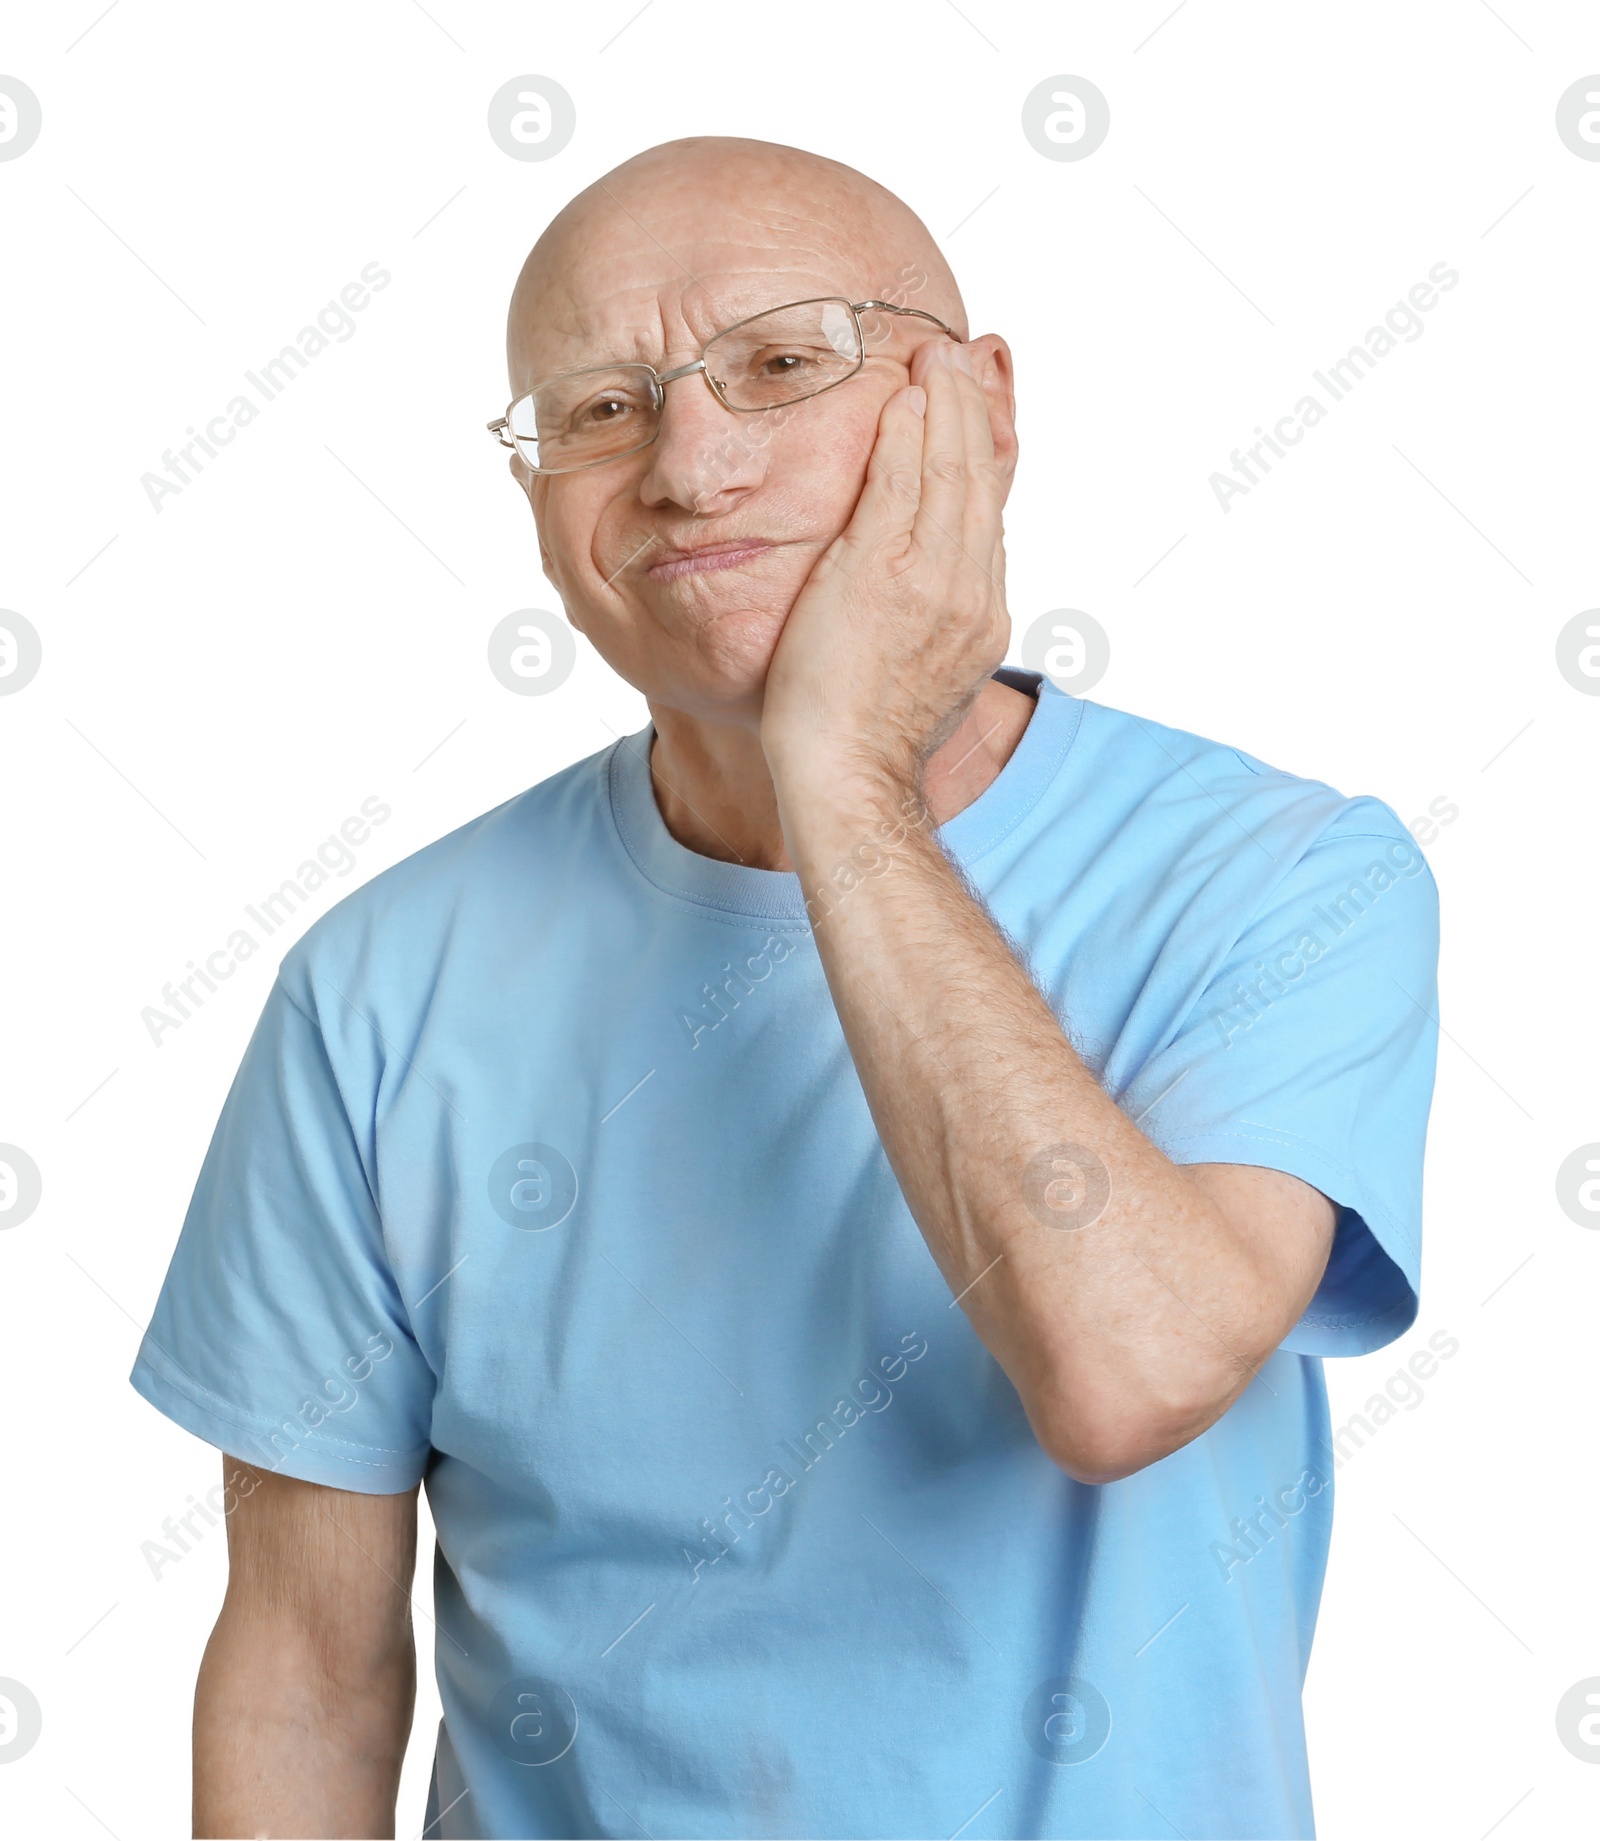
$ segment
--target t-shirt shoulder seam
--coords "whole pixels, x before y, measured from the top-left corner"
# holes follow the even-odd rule
[[[320,1028],[317,1019],[305,1010],[293,994],[283,976],[283,968],[281,964],[274,981],[275,988],[279,990],[289,1004],[314,1030]],[[309,979],[311,975],[308,967],[307,975]]]

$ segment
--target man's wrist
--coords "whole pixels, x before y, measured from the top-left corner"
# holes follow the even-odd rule
[[[909,799],[920,798],[923,764],[913,750],[888,747],[880,739],[820,748],[812,735],[789,747],[763,738],[768,767],[781,808],[801,824],[869,823],[886,812],[897,811]]]
[[[921,775],[914,768],[864,756],[813,757],[788,769],[773,770],[774,789],[791,855],[796,843],[813,841],[825,848],[875,831],[883,819],[899,819],[904,807],[921,803]]]
[[[823,770],[813,762],[802,779],[775,780],[786,843],[814,924],[865,881],[880,877],[936,830],[936,822],[921,789],[920,774],[906,775],[856,762]]]

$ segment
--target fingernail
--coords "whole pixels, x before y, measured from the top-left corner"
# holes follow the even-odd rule
[[[925,417],[927,399],[925,390],[920,386],[913,385],[908,388],[907,399],[909,406],[918,417]]]
[[[949,361],[953,368],[972,377],[974,373],[967,347],[964,343],[957,343],[946,348]]]

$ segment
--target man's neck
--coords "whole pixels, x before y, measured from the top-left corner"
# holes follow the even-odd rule
[[[792,870],[779,819],[776,795],[757,732],[743,725],[710,723],[681,711],[651,706],[656,733],[650,764],[658,808],[671,835],[690,850],[718,860],[778,871]],[[1035,699],[994,679],[988,680],[957,730],[925,764],[921,793],[935,824],[942,824],[972,804],[997,778],[1020,740],[1035,707]]]

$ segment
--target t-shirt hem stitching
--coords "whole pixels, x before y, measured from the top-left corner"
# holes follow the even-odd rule
[[[1176,1146],[1186,1143],[1215,1141],[1253,1143],[1298,1147],[1348,1181],[1352,1192],[1362,1198],[1361,1206],[1355,1210],[1372,1227],[1382,1230],[1404,1246],[1420,1262],[1420,1240],[1380,1203],[1368,1197],[1366,1185],[1352,1167],[1310,1140],[1274,1127],[1258,1127],[1252,1130],[1220,1125],[1215,1128],[1160,1134],[1160,1144]]]
[[[160,1382],[186,1396],[195,1407],[215,1418],[225,1420],[254,1435],[280,1431],[283,1423],[249,1414],[245,1409],[204,1387],[168,1353],[161,1349],[162,1363],[154,1362],[148,1353],[142,1350],[134,1363]],[[426,1442],[406,1447],[386,1447],[345,1440],[308,1428],[299,1443],[313,1447],[323,1457],[373,1468],[395,1468],[395,1460],[412,1458],[430,1448]],[[339,1447],[378,1454],[377,1462],[348,1456]]]

